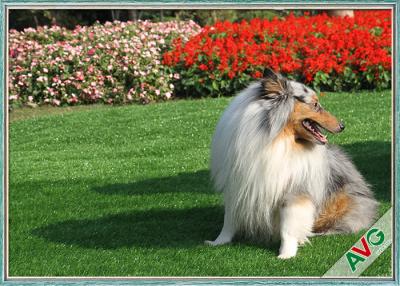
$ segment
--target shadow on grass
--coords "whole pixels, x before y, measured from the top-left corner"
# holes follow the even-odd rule
[[[124,213],[93,219],[89,219],[69,220],[39,228],[34,230],[32,234],[54,242],[70,245],[76,245],[87,248],[111,249],[115,249],[123,247],[162,247],[185,248],[194,247],[203,244],[204,240],[209,239],[213,239],[217,234],[223,219],[223,208],[218,206],[213,207],[196,208],[179,210],[175,209],[169,209],[142,211],[136,211],[128,213]]]
[[[201,170],[193,173],[180,173],[179,175],[171,177],[166,177],[154,179],[150,179],[124,184],[114,184],[95,187],[92,190],[101,194],[110,195],[126,195],[130,196],[134,195],[153,194],[174,193],[179,192],[208,193],[212,192],[212,186],[210,182],[210,175],[208,170]]]
[[[358,142],[341,146],[351,158],[357,168],[371,186],[377,200],[386,202],[390,202],[391,198],[391,142],[375,141],[369,141],[367,142]]]
[[[390,164],[391,146],[391,142],[373,141],[367,142],[358,142],[341,146],[350,156],[357,167],[371,185],[375,194],[377,199],[389,202],[391,197],[390,190],[390,180],[391,168]],[[178,193],[181,192],[204,193],[208,193],[212,192],[213,188],[210,182],[210,175],[208,170],[202,170],[191,173],[182,173],[176,176],[153,179],[149,179],[125,184],[114,184],[95,187],[92,190],[101,194],[110,195],[128,195],[126,196],[149,194]]]
[[[195,247],[201,245],[205,239],[214,239],[220,231],[223,221],[223,208],[219,206],[184,209],[157,209],[145,211],[135,211],[113,215],[106,215],[102,218],[70,220],[42,227],[34,230],[33,234],[57,243],[77,245],[87,248],[112,249],[124,247],[162,247],[185,248]],[[372,186],[377,199],[381,201],[390,202],[390,174],[391,170],[390,163],[391,144],[387,142],[375,142],[371,142],[350,144],[342,146],[353,159],[358,168]],[[176,192],[201,192],[208,193],[212,189],[209,183],[209,172],[204,170],[193,173],[184,173],[174,177],[147,180],[126,184],[107,185],[93,190],[101,194],[127,195],[148,194],[160,194]],[[278,245],[273,245],[270,249],[275,249]]]

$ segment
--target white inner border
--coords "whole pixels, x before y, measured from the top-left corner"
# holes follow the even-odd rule
[[[9,67],[8,52],[9,10],[52,10],[56,9],[65,10],[106,10],[110,9],[117,10],[128,10],[132,9],[141,10],[254,10],[258,9],[279,11],[286,10],[338,10],[342,9],[355,10],[391,10],[392,14],[392,84],[391,88],[392,100],[391,124],[392,130],[391,147],[391,202],[393,210],[393,218],[395,218],[394,188],[395,168],[394,154],[395,150],[395,127],[394,123],[395,117],[395,57],[397,53],[395,44],[397,32],[395,18],[396,9],[395,3],[360,3],[344,4],[322,3],[279,3],[270,4],[250,3],[240,4],[222,3],[189,4],[191,3],[137,4],[114,4],[100,3],[96,4],[83,2],[81,3],[49,4],[39,4],[27,3],[3,5],[5,25],[4,35],[5,39],[4,56],[4,75],[5,79],[4,90],[4,149],[4,218],[3,237],[4,241],[3,260],[4,281],[19,281],[24,282],[33,281],[37,282],[64,281],[85,281],[90,280],[99,281],[153,280],[179,281],[194,280],[198,282],[212,280],[234,280],[240,281],[251,280],[292,280],[296,279],[301,280],[307,279],[329,281],[352,281],[356,280],[375,281],[394,281],[395,269],[394,265],[395,247],[395,219],[393,219],[392,246],[392,277],[359,277],[337,278],[326,278],[311,276],[192,276],[55,276],[9,276],[9,250],[8,231],[9,227],[8,212],[9,150],[9,137],[8,74]]]

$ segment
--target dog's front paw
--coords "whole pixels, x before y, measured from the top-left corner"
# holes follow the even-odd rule
[[[221,244],[216,241],[205,240],[204,243],[205,245],[214,246],[220,245]]]
[[[278,255],[278,258],[281,259],[289,259],[296,256],[295,252],[294,254],[292,253],[282,253]]]
[[[211,246],[217,246],[226,244],[230,243],[230,241],[224,240],[220,240],[216,239],[218,240],[212,241],[208,240],[204,241],[204,244]]]
[[[279,254],[278,258],[281,259],[288,259],[296,256],[297,252],[297,247],[298,249],[297,243],[295,240],[292,240],[288,241],[284,241],[281,246],[279,252]]]

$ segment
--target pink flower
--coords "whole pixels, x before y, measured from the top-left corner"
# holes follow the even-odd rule
[[[18,55],[18,51],[15,49],[10,49],[10,57],[12,58],[16,58]]]
[[[48,80],[49,79],[45,76],[40,76],[37,78],[37,82],[41,82],[42,83]]]
[[[95,102],[104,97],[104,103],[121,101],[120,97],[113,97],[122,93],[127,82],[120,77],[120,72],[132,74],[129,84],[135,88],[130,90],[125,97],[125,101],[131,101],[140,96],[146,101],[162,96],[166,98],[172,97],[171,87],[172,79],[178,79],[179,75],[170,74],[162,62],[163,58],[162,53],[168,40],[182,34],[182,42],[186,41],[192,35],[198,32],[200,27],[183,22],[173,21],[166,23],[153,23],[149,21],[125,22],[114,21],[103,25],[99,23],[88,27],[77,26],[73,31],[57,26],[26,29],[22,32],[10,30],[9,53],[13,68],[10,72],[10,90],[13,95],[9,100],[36,101],[36,97],[29,97],[32,93],[31,86],[36,94],[43,95],[39,100],[44,101],[56,106],[66,103],[71,104],[82,102]],[[53,37],[55,33],[68,40],[59,40]],[[38,33],[38,38],[33,39],[28,33]],[[45,38],[49,39],[43,42]]]
[[[77,72],[76,73],[76,79],[82,81],[84,80],[84,77],[83,72],[79,71]]]
[[[72,96],[68,101],[68,102],[73,104],[78,102],[78,99],[73,93]]]
[[[89,56],[90,56],[94,55],[96,51],[95,48],[93,48],[91,49],[87,52],[88,57]]]

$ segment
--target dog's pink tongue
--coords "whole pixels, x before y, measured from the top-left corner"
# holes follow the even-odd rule
[[[327,143],[328,141],[327,136],[320,133],[318,133],[318,137],[319,141],[323,143]]]

